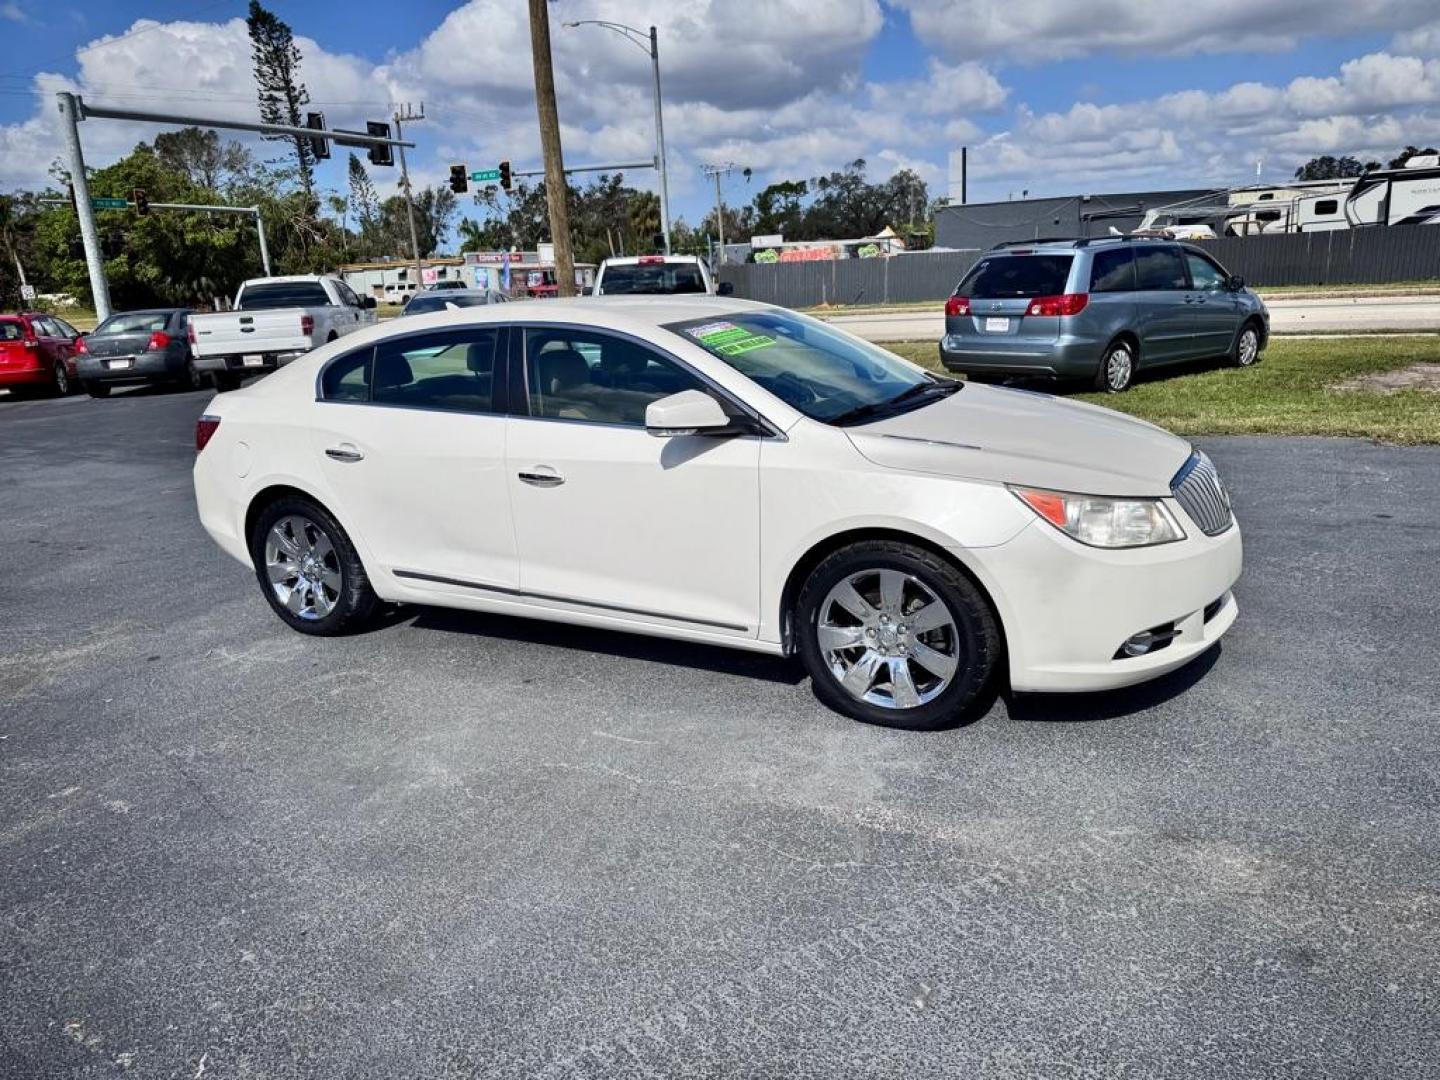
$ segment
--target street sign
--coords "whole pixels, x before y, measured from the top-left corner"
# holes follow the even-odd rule
[[[500,170],[498,169],[478,170],[470,172],[469,179],[474,182],[496,181],[500,179]]]
[[[36,293],[36,288],[34,285],[26,284],[21,286],[20,291],[22,299],[27,302],[35,301]]]
[[[123,210],[128,208],[130,204],[125,198],[92,197],[91,201],[93,208],[97,209],[114,210]]]

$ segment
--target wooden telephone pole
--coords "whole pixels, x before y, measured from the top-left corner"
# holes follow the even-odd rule
[[[529,17],[538,114],[544,163],[551,236],[555,252],[555,269],[558,296],[574,296],[576,292],[574,263],[568,219],[567,189],[559,127],[551,52],[547,0],[529,0]]]

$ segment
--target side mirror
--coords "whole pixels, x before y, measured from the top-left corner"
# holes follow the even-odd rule
[[[716,291],[717,295],[728,296],[733,295],[734,291],[734,286],[732,282],[725,281],[717,283]]]
[[[646,409],[645,418],[647,433],[657,437],[669,437],[687,435],[722,434],[731,430],[731,419],[713,397],[698,390],[686,390],[651,402]]]
[[[377,305],[376,299],[372,296],[368,296],[362,297],[362,307],[365,309],[374,309]]]
[[[1235,274],[1231,274],[1226,281],[1226,286],[1229,291],[1236,292],[1242,290],[1245,286],[1245,282],[1242,276]]]

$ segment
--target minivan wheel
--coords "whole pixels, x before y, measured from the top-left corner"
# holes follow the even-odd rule
[[[1096,389],[1114,393],[1124,392],[1131,386],[1134,374],[1134,350],[1125,340],[1112,343],[1105,352],[1098,368],[1095,383]]]
[[[357,552],[341,526],[323,507],[301,496],[286,496],[270,504],[256,518],[248,541],[258,582],[270,606],[293,629],[313,636],[336,636],[364,628],[379,604]]]
[[[1248,324],[1240,331],[1231,359],[1234,366],[1241,367],[1251,366],[1259,359],[1259,332],[1253,324]]]
[[[934,730],[959,724],[989,685],[1001,651],[998,627],[986,599],[966,576],[942,558],[922,548],[894,541],[862,541],[837,550],[815,568],[801,589],[797,605],[798,648],[817,697],[831,709],[866,723],[911,730]]]

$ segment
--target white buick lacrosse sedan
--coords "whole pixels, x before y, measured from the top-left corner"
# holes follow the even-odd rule
[[[457,310],[382,324],[320,348],[244,390],[218,395],[198,424],[194,483],[201,522],[223,549],[254,569],[263,595],[283,621],[302,633],[332,635],[361,629],[382,601],[439,605],[534,617],[801,657],[821,701],[861,721],[914,729],[940,728],[962,716],[996,679],[1019,691],[1090,691],[1140,682],[1181,666],[1215,643],[1237,617],[1231,589],[1242,568],[1241,536],[1213,464],[1185,442],[1143,421],[1046,395],[946,380],[820,321],[783,309],[721,296],[566,300]]]

